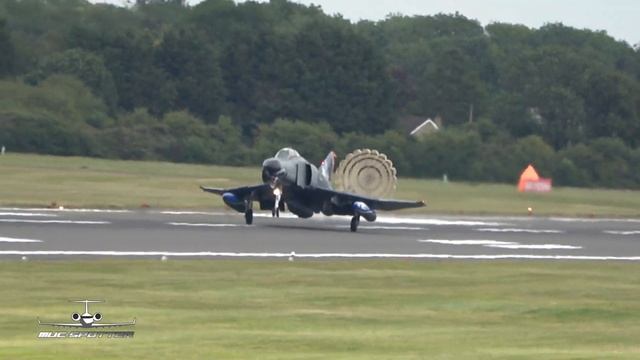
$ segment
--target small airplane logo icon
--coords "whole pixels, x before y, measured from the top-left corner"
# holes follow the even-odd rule
[[[75,322],[71,323],[61,323],[41,322],[38,318],[38,324],[41,325],[61,327],[74,327],[89,328],[108,327],[131,326],[135,325],[136,321],[135,318],[132,322],[110,323],[99,323],[102,319],[102,314],[98,312],[93,314],[89,313],[88,304],[91,303],[103,303],[106,301],[100,300],[72,300],[69,302],[80,303],[85,303],[85,309],[83,315],[75,312],[71,315],[71,319]]]

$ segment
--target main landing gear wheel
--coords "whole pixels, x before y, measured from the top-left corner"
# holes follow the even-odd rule
[[[352,216],[350,227],[351,232],[356,232],[359,224],[360,220],[359,216],[354,216],[353,218]]]
[[[245,221],[247,225],[251,225],[253,220],[253,213],[252,209],[247,209],[245,213]]]
[[[272,211],[272,217],[275,217],[279,218],[280,210],[279,208],[273,208]]]

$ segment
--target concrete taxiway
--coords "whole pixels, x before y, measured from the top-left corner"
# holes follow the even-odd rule
[[[362,222],[357,233],[349,232],[349,217],[314,216],[310,219],[300,219],[289,216],[274,219],[266,212],[255,217],[254,225],[246,226],[242,215],[225,211],[203,212],[149,210],[141,211],[82,209],[71,210],[0,208],[0,259],[28,257],[33,258],[140,257],[181,257],[196,258],[207,257],[374,258],[465,259],[514,259],[611,260],[640,261],[640,219],[592,219],[544,217],[409,216],[382,212],[375,223]]]

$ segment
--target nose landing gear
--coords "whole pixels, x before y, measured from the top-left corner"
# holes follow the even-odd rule
[[[358,215],[354,215],[351,220],[350,227],[351,232],[356,232],[360,221],[360,216]]]
[[[251,225],[253,221],[253,217],[252,202],[251,200],[246,200],[245,203],[245,221],[247,225]]]

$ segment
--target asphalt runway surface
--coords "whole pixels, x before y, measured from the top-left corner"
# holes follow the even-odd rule
[[[200,212],[151,210],[131,211],[81,209],[68,210],[0,208],[0,259],[60,258],[64,259],[121,257],[144,258],[155,257],[182,258],[253,257],[276,258],[371,258],[442,259],[518,259],[640,261],[640,219],[591,219],[548,217],[411,216],[379,212],[378,221],[371,223],[362,220],[357,233],[349,232],[349,217],[328,217],[317,215],[310,219],[299,219],[288,215],[275,219],[267,212],[257,212],[252,226],[245,225],[243,215],[224,211]]]

